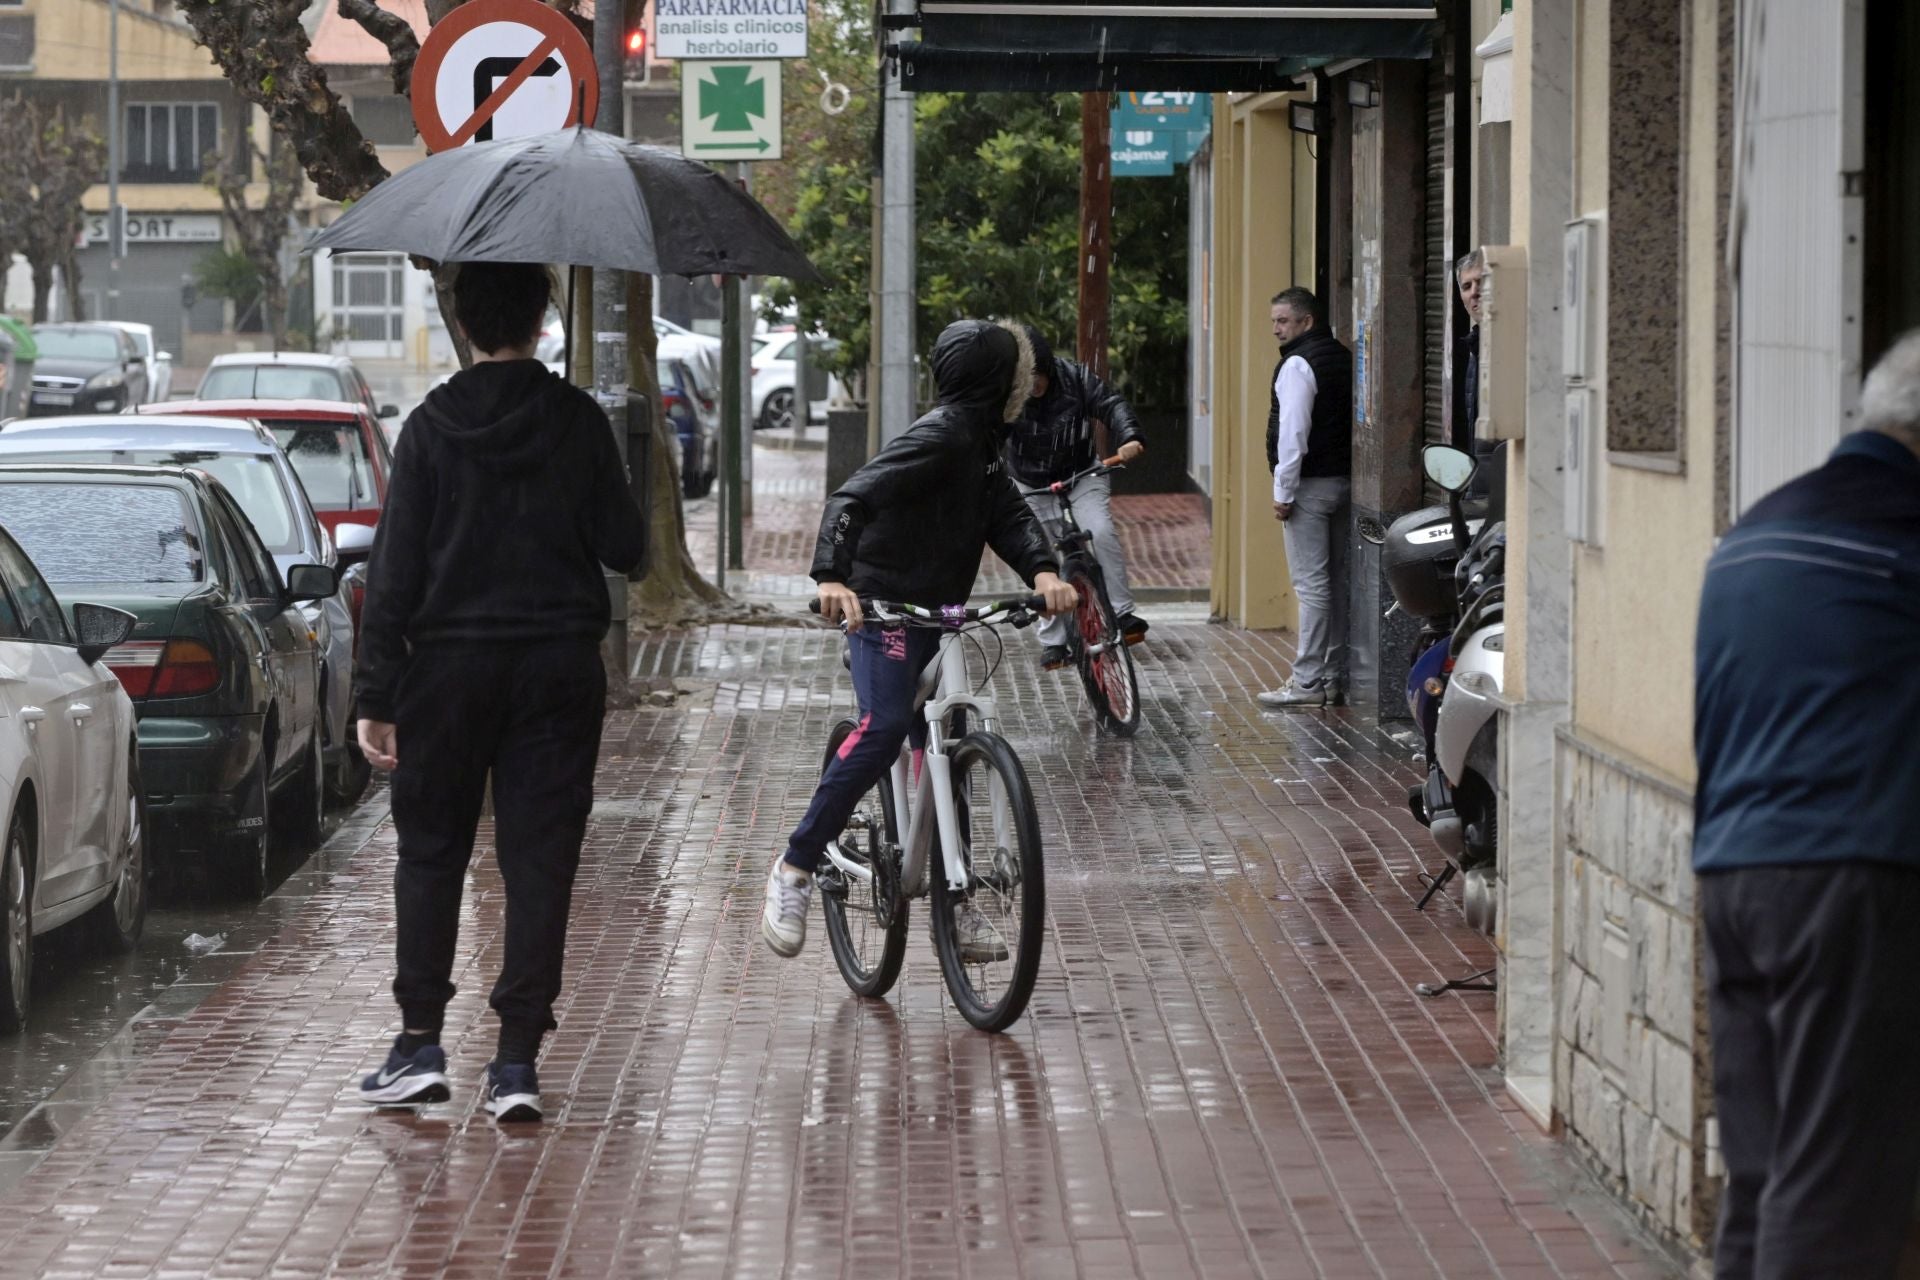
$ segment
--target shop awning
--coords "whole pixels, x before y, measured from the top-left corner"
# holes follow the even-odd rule
[[[1136,0],[919,0],[915,15],[888,18],[889,27],[918,26],[919,40],[901,40],[894,48],[903,63],[905,84],[912,91],[1157,89],[1220,92],[1273,90],[1313,66],[1352,59],[1423,58],[1430,54],[1438,23],[1434,5],[1410,5],[1401,0],[1342,0],[1285,4],[1240,0],[1182,4]]]

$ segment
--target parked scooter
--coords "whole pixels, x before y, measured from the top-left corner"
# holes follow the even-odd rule
[[[1436,445],[1424,451],[1423,465],[1429,479],[1449,494],[1446,507],[1429,507],[1398,519],[1378,539],[1396,610],[1422,621],[1406,688],[1407,706],[1422,736],[1428,768],[1426,781],[1409,789],[1409,807],[1430,830],[1448,861],[1420,902],[1422,908],[1456,873],[1463,876],[1462,906],[1471,926],[1490,935],[1495,927],[1498,896],[1498,749],[1496,720],[1504,668],[1504,493],[1497,483],[1477,518],[1471,518],[1464,497],[1476,474],[1476,459],[1464,451]]]

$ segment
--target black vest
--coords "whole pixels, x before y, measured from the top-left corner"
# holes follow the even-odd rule
[[[1327,330],[1318,324],[1281,348],[1280,362],[1275,368],[1267,430],[1269,466],[1276,465],[1279,422],[1278,375],[1286,360],[1296,355],[1306,360],[1314,375],[1316,384],[1309,436],[1300,474],[1305,477],[1345,477],[1351,474],[1353,372],[1351,351]]]

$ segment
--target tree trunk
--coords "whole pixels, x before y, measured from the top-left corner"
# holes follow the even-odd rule
[[[289,291],[277,273],[263,277],[263,302],[265,309],[265,320],[272,339],[273,351],[277,353],[285,349],[287,329],[287,311]]]
[[[30,262],[30,268],[33,296],[31,317],[34,324],[46,323],[49,319],[48,311],[52,282],[52,262],[35,257]]]
[[[67,302],[68,319],[77,322],[85,321],[87,317],[84,297],[81,291],[82,275],[77,262],[77,255],[70,247],[63,255],[61,265]]]

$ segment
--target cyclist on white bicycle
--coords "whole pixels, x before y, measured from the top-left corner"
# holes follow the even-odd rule
[[[937,405],[856,472],[827,501],[812,569],[824,619],[846,621],[851,670],[862,718],[821,780],[805,816],[769,873],[761,932],[775,953],[791,958],[803,948],[814,877],[829,841],[839,837],[860,798],[886,773],[909,736],[920,747],[927,727],[912,714],[919,674],[937,650],[940,632],[927,629],[862,630],[861,598],[930,605],[962,604],[970,594],[988,544],[1045,599],[1049,613],[1073,609],[1076,595],[1058,576],[1059,566],[1046,538],[1006,471],[1001,452],[1007,426],[1024,406],[1032,382],[1033,356],[1024,335],[1009,327],[970,319],[950,325],[936,340],[931,360],[938,396]],[[992,950],[995,940],[984,936],[973,947]]]
[[[1017,483],[1031,491],[1069,480],[1092,467],[1098,459],[1092,423],[1104,421],[1110,434],[1108,446],[1122,462],[1129,462],[1146,451],[1138,419],[1130,404],[1108,383],[1079,362],[1056,357],[1043,335],[1030,324],[1023,329],[1034,351],[1036,375],[1031,392],[1009,434],[1007,457]],[[1092,535],[1092,546],[1123,634],[1131,644],[1144,637],[1149,625],[1135,613],[1123,552],[1110,512],[1110,481],[1105,474],[1084,475],[1068,492],[1079,526]],[[1065,619],[1043,623],[1038,629],[1043,670],[1058,670],[1070,662]],[[1041,491],[1027,497],[1034,514],[1049,528],[1060,519],[1060,498]]]

